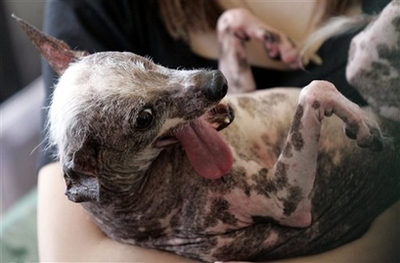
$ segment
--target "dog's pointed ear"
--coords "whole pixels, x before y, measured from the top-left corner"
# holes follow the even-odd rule
[[[75,51],[70,48],[66,43],[62,41],[47,35],[42,32],[27,22],[18,17],[13,14],[12,16],[20,25],[24,31],[28,36],[32,42],[34,46],[38,49],[41,54],[47,61],[56,73],[60,74],[61,76],[68,67],[70,63],[75,61],[85,56],[89,55],[89,53],[82,51]]]
[[[86,141],[82,147],[77,151],[69,155],[64,161],[63,166],[64,178],[67,186],[66,193],[68,199],[74,202],[96,202],[100,200],[100,189],[98,177],[99,173],[97,160],[98,154],[98,148],[96,144]]]

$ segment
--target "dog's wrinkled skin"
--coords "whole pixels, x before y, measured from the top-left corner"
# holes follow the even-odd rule
[[[89,55],[62,50],[56,45],[51,45],[42,52],[51,63],[59,65],[59,61],[68,61],[59,67],[59,72],[63,73],[55,89],[49,119],[51,138],[58,147],[60,160],[63,165],[69,199],[81,203],[93,216],[96,223],[107,235],[121,242],[166,250],[191,258],[207,261],[224,260],[262,260],[312,254],[334,248],[361,236],[375,217],[399,198],[400,150],[400,126],[398,122],[379,117],[369,109],[363,110],[343,97],[329,82],[315,81],[303,89],[278,89],[226,96],[226,80],[219,71],[180,71],[167,69],[131,53],[106,52]],[[386,87],[387,78],[381,77],[378,89]],[[207,150],[197,137],[208,138]],[[51,37],[41,36],[41,41],[53,43]],[[343,133],[342,120],[345,124],[345,134],[356,140],[351,141]],[[349,72],[357,72],[354,65],[349,64]],[[391,139],[386,141],[382,137],[381,133]],[[34,29],[28,28],[31,36]],[[51,60],[57,54],[57,61]]]

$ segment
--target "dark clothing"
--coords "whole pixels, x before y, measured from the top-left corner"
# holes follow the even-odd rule
[[[67,42],[73,49],[91,52],[108,51],[129,51],[144,56],[149,56],[157,63],[170,68],[218,68],[218,61],[205,58],[195,54],[187,43],[174,40],[167,32],[158,14],[156,0],[144,1],[120,0],[116,1],[98,0],[52,0],[47,3],[45,17],[44,31],[50,35]],[[314,79],[331,81],[349,99],[361,105],[367,104],[357,92],[347,82],[345,76],[345,68],[350,41],[354,33],[327,40],[320,49],[319,54],[325,63],[321,66],[309,65],[306,70],[282,71],[256,67],[252,67],[257,87],[261,89],[276,87],[302,87],[307,85]],[[47,98],[45,102],[45,110],[49,104],[53,86],[57,77],[47,64],[43,62],[43,74],[45,81]],[[363,10],[376,14],[389,0],[364,1]],[[53,149],[42,150],[39,162],[39,167],[53,161]],[[47,111],[43,110],[43,136],[46,132],[45,123],[47,116]]]

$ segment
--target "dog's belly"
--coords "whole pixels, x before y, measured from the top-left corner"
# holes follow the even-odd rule
[[[370,222],[387,207],[399,198],[400,177],[400,141],[398,137],[400,133],[400,125],[392,122],[384,122],[380,124],[384,133],[392,136],[392,147],[388,147],[382,152],[376,153],[360,148],[343,134],[341,122],[335,117],[325,119],[321,134],[316,180],[312,194],[312,225],[306,228],[285,227],[268,217],[264,216],[267,202],[273,202],[269,195],[268,183],[264,176],[265,170],[271,169],[282,149],[294,111],[297,99],[298,90],[288,90],[283,93],[274,91],[263,92],[228,98],[236,111],[236,121],[222,133],[231,144],[235,159],[235,163],[231,173],[217,180],[208,180],[195,173],[180,145],[163,151],[151,167],[149,179],[139,198],[120,195],[107,207],[94,204],[86,204],[86,208],[93,213],[101,229],[112,238],[127,243],[171,251],[184,256],[211,262],[218,260],[263,260],[319,253],[336,247],[361,236],[366,230]],[[255,106],[258,102],[262,102],[263,107]]]

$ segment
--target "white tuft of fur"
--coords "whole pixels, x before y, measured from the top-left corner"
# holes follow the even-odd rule
[[[301,53],[303,56],[307,56],[307,54],[311,54],[315,53],[326,40],[330,38],[338,36],[343,34],[348,33],[354,32],[361,29],[374,20],[378,16],[374,16],[362,14],[354,17],[350,17],[342,16],[334,17],[328,20],[321,28],[317,30],[306,39],[302,47]]]

